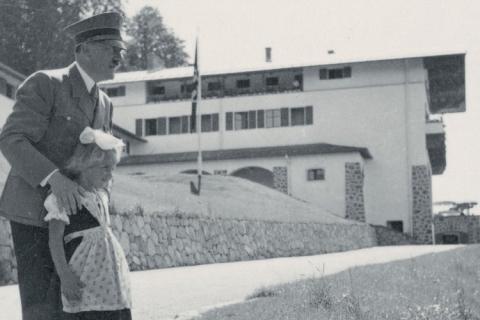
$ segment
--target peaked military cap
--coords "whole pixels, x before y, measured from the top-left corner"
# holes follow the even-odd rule
[[[122,26],[123,20],[122,16],[116,12],[106,12],[84,19],[69,25],[64,30],[70,37],[74,39],[76,44],[78,44],[90,41],[102,41],[109,42],[111,45],[126,49],[126,47],[120,32]]]

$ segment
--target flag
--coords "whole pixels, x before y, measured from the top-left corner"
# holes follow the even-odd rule
[[[192,101],[192,105],[190,126],[191,132],[195,132],[196,130],[196,118],[197,104],[199,89],[200,91],[199,85],[200,81],[199,81],[198,58],[198,40],[197,38],[195,47],[194,66],[194,70],[192,82],[191,86],[192,90],[191,95]]]

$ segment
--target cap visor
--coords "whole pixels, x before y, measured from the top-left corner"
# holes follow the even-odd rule
[[[102,40],[103,43],[126,50],[127,48],[124,42],[120,40],[108,39],[104,39],[106,40]]]

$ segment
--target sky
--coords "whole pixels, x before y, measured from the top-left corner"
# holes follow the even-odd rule
[[[200,36],[200,65],[209,70],[254,65],[263,61],[265,47],[272,47],[272,62],[284,64],[323,60],[329,50],[334,50],[336,55],[349,58],[368,57],[389,57],[415,54],[424,55],[441,53],[466,52],[466,112],[443,115],[446,133],[447,155],[447,167],[444,173],[433,177],[433,201],[480,201],[480,111],[480,44],[480,1],[452,0],[242,0],[123,0],[127,15],[131,17],[145,5],[149,5],[159,10],[166,24],[177,36],[185,41],[186,51],[193,57],[196,33]]]

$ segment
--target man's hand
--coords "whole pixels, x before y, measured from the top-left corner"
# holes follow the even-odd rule
[[[81,208],[82,204],[81,203],[82,196],[86,195],[85,194],[85,190],[75,182],[65,176],[57,171],[52,175],[48,181],[51,188],[52,193],[56,198],[59,206],[67,211],[67,214],[75,214],[77,210]]]

